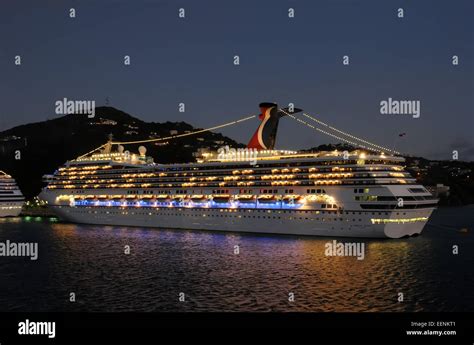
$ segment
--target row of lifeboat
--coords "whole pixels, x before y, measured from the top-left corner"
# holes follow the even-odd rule
[[[76,201],[97,202],[111,202],[124,203],[136,201],[134,200],[152,203],[173,203],[206,203],[211,202],[222,204],[237,202],[244,204],[248,204],[257,202],[261,204],[272,204],[280,201],[286,204],[300,204],[304,203],[304,198],[297,195],[290,195],[282,197],[278,197],[274,195],[262,195],[258,196],[252,195],[242,195],[238,196],[224,195],[209,196],[205,195],[180,196],[162,195],[155,196],[139,195],[129,195],[124,197],[104,196],[92,196],[77,198]]]

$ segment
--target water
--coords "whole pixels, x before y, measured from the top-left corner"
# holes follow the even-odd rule
[[[353,257],[328,257],[324,256],[325,244],[333,238],[320,238],[219,233],[215,232],[117,227],[65,224],[48,220],[0,219],[0,242],[39,242],[39,257],[37,261],[22,257],[0,257],[0,311],[286,311],[474,311],[474,206],[461,208],[441,209],[436,211],[422,235],[416,238],[393,240],[364,240],[366,247],[365,259],[360,261]],[[459,245],[459,255],[452,255],[452,245]],[[76,293],[76,303],[69,302],[70,291]],[[295,302],[288,302],[288,292],[295,293]],[[123,254],[126,244],[132,249],[129,255]],[[234,245],[240,246],[240,255],[234,255]],[[404,294],[404,302],[397,301],[399,291]],[[185,302],[178,302],[180,292],[185,294]],[[462,227],[469,228],[469,233],[459,232]]]

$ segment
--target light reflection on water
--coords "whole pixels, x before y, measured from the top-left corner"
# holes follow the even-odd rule
[[[0,220],[0,241],[39,242],[39,258],[37,262],[24,258],[1,257],[0,310],[31,311],[278,311],[474,311],[474,276],[472,268],[474,263],[474,220],[471,208],[437,210],[421,237],[397,240],[363,240],[366,246],[365,260],[358,260],[354,257],[325,257],[325,244],[334,238],[321,238],[259,235],[182,230],[164,230],[122,227],[67,224],[16,219]],[[76,292],[77,303],[69,303],[69,292]],[[186,303],[178,303],[179,292],[186,293]],[[452,247],[456,243],[460,248],[460,255],[452,255]],[[288,302],[288,292],[295,293],[295,302]],[[132,249],[130,255],[123,254],[126,244]],[[234,255],[234,245],[239,245],[240,255]],[[404,294],[404,302],[397,302],[399,292]],[[458,231],[462,226],[471,230],[466,234]],[[358,241],[339,237],[338,241]]]

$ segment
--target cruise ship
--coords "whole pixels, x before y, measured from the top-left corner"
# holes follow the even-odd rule
[[[40,196],[61,219],[76,223],[186,229],[301,235],[384,238],[399,238],[420,234],[438,201],[403,168],[404,157],[364,151],[299,152],[274,149],[279,119],[290,114],[289,108],[281,109],[274,103],[261,103],[260,123],[246,149],[225,149],[217,152],[202,150],[196,155],[196,161],[183,164],[158,164],[146,155],[146,148],[142,145],[136,155],[126,151],[122,145],[110,142],[100,150],[67,162],[50,177]],[[293,115],[301,109],[292,109]]]
[[[0,217],[14,217],[18,216],[21,212],[24,202],[24,198],[14,179],[9,175],[2,171],[0,171]]]

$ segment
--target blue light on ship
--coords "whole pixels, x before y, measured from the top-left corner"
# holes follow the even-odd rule
[[[151,208],[170,207],[189,207],[212,208],[218,209],[223,208],[233,209],[237,208],[246,209],[269,209],[267,208],[276,209],[293,209],[301,207],[303,204],[293,203],[285,203],[281,201],[277,201],[270,203],[260,203],[256,202],[248,203],[241,203],[237,201],[225,202],[216,202],[212,201],[200,202],[186,202],[182,201],[160,202],[154,202],[142,200],[134,202],[109,201],[91,200],[77,200],[73,202],[73,206],[94,207],[147,207]]]

